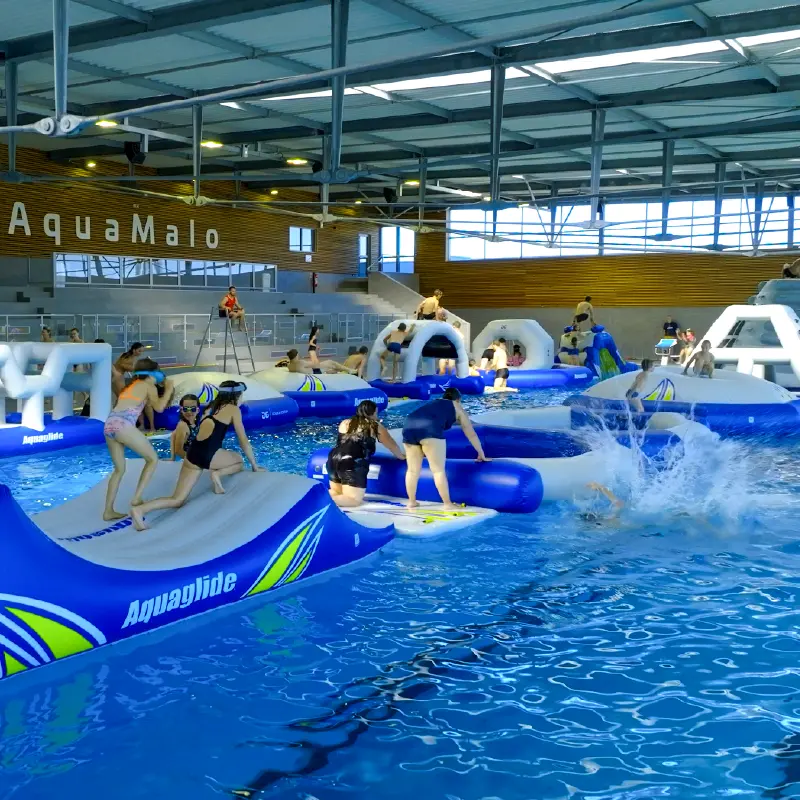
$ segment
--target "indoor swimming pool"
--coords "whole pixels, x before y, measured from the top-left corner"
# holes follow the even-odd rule
[[[791,798],[800,794],[800,642],[796,616],[800,571],[798,446],[736,441],[694,448],[659,472],[640,466],[624,473],[614,488],[627,502],[617,520],[592,507],[552,504],[531,515],[502,514],[481,525],[432,540],[397,539],[376,556],[343,573],[272,600],[265,596],[0,684],[0,797],[43,800],[59,796],[89,800],[211,800],[217,797],[321,799],[364,797],[431,800],[631,800],[641,798]],[[111,469],[106,450],[100,446],[0,461],[0,477],[29,514],[60,503],[88,489]],[[260,462],[270,469],[305,474],[307,455],[335,439],[335,423],[305,420],[290,432],[251,436]],[[565,391],[464,399],[468,412],[561,403]],[[386,427],[400,425],[407,406],[384,415]]]

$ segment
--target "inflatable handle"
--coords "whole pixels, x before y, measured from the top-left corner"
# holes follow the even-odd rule
[[[514,513],[528,513],[538,510],[543,498],[543,486],[541,477],[538,471],[530,467],[510,461],[498,461],[479,463],[471,460],[447,459],[446,472],[453,502]],[[399,498],[406,497],[405,485],[406,463],[388,455],[378,454],[372,458],[367,488],[368,493]],[[308,477],[329,482],[325,468],[329,450],[324,448],[314,452],[306,465]],[[421,474],[417,494],[419,500],[441,502],[426,461]]]

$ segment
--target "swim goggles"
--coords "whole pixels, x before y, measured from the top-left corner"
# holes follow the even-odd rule
[[[199,407],[195,405],[191,405],[193,406],[181,406],[181,410],[188,413],[193,413],[198,411]]]
[[[166,378],[165,374],[159,370],[154,371],[137,371],[133,372],[133,375],[139,377],[153,377],[157,384],[161,384],[165,382]]]
[[[240,382],[235,385],[228,387],[220,387],[220,393],[225,392],[235,394],[239,394],[243,393],[247,390],[247,386],[244,382]]]

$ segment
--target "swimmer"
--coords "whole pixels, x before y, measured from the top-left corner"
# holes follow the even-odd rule
[[[419,320],[434,320],[440,307],[440,303],[443,293],[440,289],[436,289],[432,296],[425,298],[418,306],[415,317]]]
[[[225,494],[220,478],[244,471],[244,462],[238,453],[222,449],[223,440],[232,424],[240,445],[254,472],[264,472],[264,468],[258,466],[243,425],[239,402],[247,388],[245,383],[227,380],[220,384],[218,393],[200,423],[194,440],[189,446],[172,496],[159,498],[148,502],[134,504],[131,509],[131,515],[136,529],[140,531],[147,529],[144,519],[146,514],[157,510],[182,507],[187,501],[192,490],[204,471],[208,470],[215,494]]]
[[[494,387],[495,391],[516,391],[507,387],[507,383],[510,373],[508,367],[508,353],[506,347],[506,340],[503,338],[499,338],[494,351],[494,358],[492,362],[491,369],[495,370],[495,374]]]
[[[646,381],[654,366],[654,362],[650,359],[643,359],[641,362],[641,371],[637,372],[632,385],[625,395],[631,409],[639,413],[643,413],[644,409],[642,401],[640,397],[640,392],[643,388]]]
[[[608,488],[597,482],[591,482],[587,484],[586,488],[600,495],[607,500],[610,505],[610,513],[605,515],[593,510],[581,512],[580,516],[585,520],[599,525],[605,522],[615,522],[624,507],[624,502],[619,498]]]
[[[52,335],[51,329],[45,326],[41,328],[40,341],[46,343],[54,343],[55,341]]]
[[[456,361],[453,359],[439,359],[439,374],[442,375],[450,373],[455,373],[456,369]],[[461,320],[455,320],[452,324],[454,331],[460,336],[463,342],[464,333],[461,329]]]
[[[692,356],[686,363],[682,374],[686,375],[688,371],[689,367],[693,365],[693,373],[695,376],[712,378],[715,366],[715,360],[714,356],[711,352],[711,346],[708,340],[701,341],[701,349]]]
[[[566,349],[565,353],[568,365],[579,366],[581,362],[580,357],[580,350],[578,346],[578,340],[577,336],[573,336],[570,340],[570,347]]]
[[[484,350],[481,357],[480,368],[482,370],[487,370],[494,359],[495,351],[498,344],[497,340],[494,340],[490,346]]]
[[[402,352],[402,345],[407,336],[411,336],[414,329],[414,324],[410,328],[404,323],[400,323],[397,328],[386,336],[383,341],[386,349],[380,356],[381,374],[382,375],[386,365],[386,359],[390,353],[392,356],[392,383],[396,380],[397,369],[399,361],[399,357]]]
[[[293,348],[287,352],[287,367],[289,372],[295,374],[303,374],[307,375],[314,374],[322,374],[322,369],[318,367],[314,367],[304,362],[300,357],[297,349]]]
[[[434,482],[446,510],[454,510],[458,507],[451,502],[448,482],[445,470],[446,462],[446,445],[445,432],[455,424],[460,424],[468,440],[476,450],[478,462],[489,461],[484,452],[480,441],[460,401],[461,393],[452,387],[445,390],[441,399],[430,400],[408,415],[403,428],[403,441],[407,459],[406,488],[409,508],[418,507],[416,495],[424,457],[428,460]]]
[[[364,377],[364,372],[367,366],[369,349],[363,345],[357,352],[348,356],[343,365],[350,373],[362,378]]]
[[[168,406],[173,394],[173,383],[163,375],[156,361],[143,357],[136,362],[133,375],[133,382],[123,389],[113,410],[107,419],[104,428],[105,440],[114,465],[114,470],[109,479],[103,520],[108,521],[123,519],[126,515],[115,511],[114,506],[121,482],[126,470],[125,447],[129,448],[145,461],[132,501],[132,506],[142,502],[142,494],[157,468],[158,456],[149,441],[136,426],[143,409],[149,402],[159,413]],[[164,394],[160,398],[156,388],[157,384],[164,384]]]
[[[580,324],[588,320],[591,326],[595,326],[595,321],[593,315],[593,306],[591,302],[591,296],[586,296],[585,299],[577,304],[573,322],[576,331],[580,332]]]
[[[517,367],[517,368],[522,366],[524,362],[524,358],[521,351],[521,347],[518,343],[513,346],[513,351],[508,361],[509,366]]]
[[[200,409],[200,402],[198,396],[190,393],[182,397],[180,401],[180,414],[178,423],[170,438],[170,460],[175,461],[186,458],[186,453],[196,436],[198,428],[198,416]]]
[[[317,325],[313,325],[310,331],[309,336],[308,343],[307,358],[315,372],[313,374],[318,374],[316,370],[321,370],[321,368],[318,356],[318,347],[317,340],[319,331],[319,327]]]
[[[685,364],[690,357],[696,343],[696,337],[693,330],[691,328],[687,328],[685,332],[678,334],[683,343],[679,358],[679,364]]]
[[[340,423],[336,446],[329,452],[326,469],[330,478],[329,492],[334,503],[340,507],[352,508],[362,505],[366,491],[370,461],[375,452],[376,440],[385,446],[398,459],[405,460],[406,456],[383,425],[377,419],[378,407],[372,400],[365,400],[360,403],[354,416]]]
[[[482,375],[476,365],[476,361],[473,359],[469,359],[469,377],[479,377]]]

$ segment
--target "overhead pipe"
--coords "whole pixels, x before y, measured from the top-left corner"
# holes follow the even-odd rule
[[[663,187],[662,198],[662,213],[661,236],[664,240],[668,238],[668,218],[671,195],[674,161],[675,140],[663,141],[662,183]]]
[[[764,180],[757,180],[755,184],[753,226],[751,234],[753,251],[758,253],[763,233],[763,219],[762,215],[765,185]],[[769,209],[767,215],[769,214]]]
[[[427,162],[425,158],[421,158],[419,162],[419,215],[418,222],[421,228],[424,220],[424,213],[427,197]]]
[[[54,74],[55,116],[58,121],[67,114],[69,39],[69,0],[53,0],[53,52]]]
[[[794,218],[796,192],[790,192],[787,196],[788,220],[788,227],[787,248],[791,250],[794,246],[794,229],[795,231]]]
[[[127,116],[139,116],[183,109],[195,103],[212,104],[227,102],[263,95],[266,91],[293,88],[321,80],[330,80],[338,76],[357,75],[379,68],[398,66],[423,59],[452,55],[464,52],[465,45],[469,50],[500,44],[512,40],[522,40],[563,32],[564,22],[544,23],[520,31],[490,35],[420,53],[400,56],[386,60],[355,65],[350,65],[267,81],[193,97],[151,104],[137,108],[106,114],[102,116],[74,117],[61,126],[60,133],[71,133],[76,129],[103,119],[117,120]],[[572,29],[587,26],[592,26],[692,5],[694,0],[641,0],[640,2],[610,11],[588,15],[570,23]]]
[[[600,187],[602,167],[602,159],[605,119],[605,109],[597,108],[592,113],[592,134],[590,186],[591,204],[590,227],[593,229],[598,226],[598,216],[600,201]]]
[[[193,166],[193,194],[195,199],[200,196],[200,190],[202,167],[202,150],[203,108],[200,104],[192,106],[192,123],[193,131],[192,144]]]
[[[727,166],[726,162],[717,162],[715,169],[714,217],[712,245],[708,248],[712,250],[721,250],[723,249],[719,242],[722,208]]]
[[[331,81],[332,93],[332,108],[329,162],[325,166],[330,172],[332,177],[339,170],[341,163],[342,132],[346,79],[346,72],[332,77]],[[349,0],[331,0],[331,63],[332,69],[346,68],[346,60],[349,18]]]

